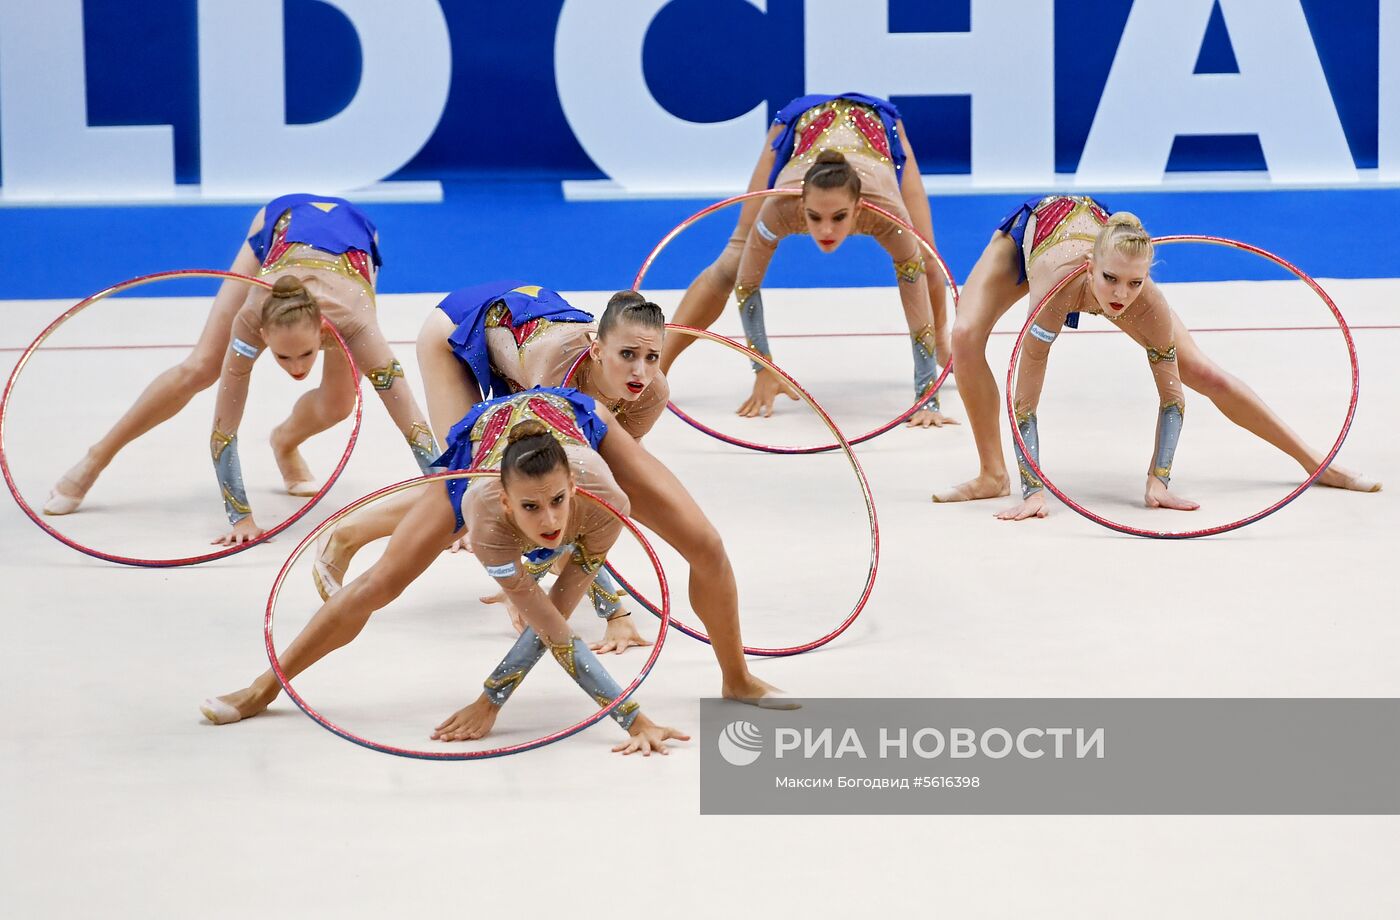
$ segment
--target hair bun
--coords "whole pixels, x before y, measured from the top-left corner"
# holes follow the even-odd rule
[[[637,291],[632,289],[626,289],[615,292],[609,299],[606,309],[621,309],[640,305],[647,302],[645,297]]]
[[[1140,220],[1135,214],[1125,211],[1120,211],[1112,214],[1108,219],[1105,226],[1110,227],[1122,226],[1131,228],[1137,230],[1142,230],[1143,226]]]
[[[840,151],[824,147],[818,154],[815,160],[805,173],[803,180],[803,197],[806,198],[809,188],[830,189],[845,188],[854,199],[859,199],[861,192],[861,179],[857,172]]]
[[[549,434],[549,429],[540,421],[530,419],[518,423],[511,428],[507,435],[507,444],[513,444],[519,441],[532,437]]]
[[[282,275],[274,284],[271,292],[273,296],[282,297],[293,297],[305,294],[305,288],[299,279],[291,275]]]

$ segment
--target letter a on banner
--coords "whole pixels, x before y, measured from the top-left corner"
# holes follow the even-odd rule
[[[1080,163],[1076,182],[1087,185],[1126,183],[1156,184],[1162,180],[1175,138],[1179,135],[1223,135],[1258,134],[1271,179],[1277,182],[1356,181],[1356,170],[1299,0],[1134,0]],[[1215,2],[1220,5],[1238,65],[1238,74],[1193,73]]]

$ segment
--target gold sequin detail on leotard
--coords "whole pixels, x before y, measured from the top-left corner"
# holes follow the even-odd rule
[[[795,148],[802,147],[801,153],[795,152],[787,163],[810,165],[823,150],[835,150],[848,157],[855,156],[867,157],[892,167],[892,161],[883,151],[876,149],[857,119],[865,121],[868,129],[885,135],[884,126],[878,111],[866,105],[846,99],[835,99],[807,110],[800,115],[795,126],[796,139]],[[826,126],[817,129],[814,137],[808,137],[815,122],[826,121]]]
[[[1058,221],[1051,233],[1034,246],[1026,260],[1027,268],[1045,251],[1068,240],[1095,242],[1098,236],[1097,232],[1090,234],[1079,232],[1070,232],[1068,228],[1071,222],[1084,215],[1088,215],[1098,224],[1097,206],[1092,199],[1084,196],[1065,196],[1055,195],[1046,197],[1036,206],[1035,211],[1038,223],[1043,209],[1049,204],[1065,197],[1074,203],[1074,207]]]
[[[543,400],[573,420],[575,408],[566,400],[552,393],[528,391],[516,395],[509,404],[510,418],[501,429],[502,434],[488,449],[484,457],[473,457],[473,469],[499,469],[507,444],[505,433],[521,422],[529,420],[540,421],[563,447],[572,444],[587,446],[586,442],[561,431],[531,408],[529,402],[535,399]],[[471,434],[471,440],[479,445],[486,428],[497,412],[505,411],[504,406],[489,412],[484,412],[474,425]]]
[[[343,253],[333,258],[321,257],[302,257],[295,254],[302,250],[297,247],[315,248],[305,244],[293,242],[282,256],[271,264],[261,266],[256,273],[258,277],[292,268],[306,268],[329,271],[352,279],[373,294],[374,290],[373,284],[353,264],[348,254]],[[282,215],[274,226],[274,237],[287,226],[292,216],[289,210]]]

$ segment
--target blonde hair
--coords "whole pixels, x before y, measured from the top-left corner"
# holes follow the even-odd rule
[[[263,305],[261,315],[261,324],[263,328],[292,326],[306,320],[318,323],[321,315],[318,304],[298,279],[289,275],[284,275],[277,280]]]
[[[1098,234],[1092,254],[1096,260],[1101,258],[1111,250],[1116,251],[1130,258],[1146,257],[1149,261],[1153,258],[1154,248],[1151,238],[1136,215],[1125,211],[1120,211],[1112,214]]]

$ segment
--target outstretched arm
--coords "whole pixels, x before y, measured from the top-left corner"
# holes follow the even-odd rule
[[[1063,293],[1039,310],[1022,346],[1013,401],[1015,423],[1025,445],[1025,450],[1013,439],[1022,488],[1022,501],[1019,506],[996,513],[998,518],[1004,520],[1022,520],[1047,516],[1044,484],[1034,472],[1028,459],[1039,465],[1039,444],[1036,412],[1043,387],[1051,346],[1060,333],[1073,298]],[[1044,280],[1037,279],[1031,286],[1031,303],[1037,305],[1050,288]],[[1071,290],[1079,291],[1075,285]],[[1052,282],[1059,279],[1045,279]]]
[[[548,598],[520,562],[486,566],[531,625],[525,629],[507,655],[485,680],[483,693],[473,702],[443,721],[431,735],[435,740],[452,741],[478,739],[489,733],[502,706],[548,649],[573,680],[600,705],[611,702],[621,694],[621,688],[586,645],[569,631],[562,612],[578,602],[593,576],[584,562],[590,558],[581,548],[574,561],[557,580]],[[689,740],[688,736],[672,728],[658,725],[641,713],[638,703],[629,700],[614,708],[610,717],[626,730],[632,738],[612,748],[617,752],[650,754],[653,750],[666,754],[666,740]]]
[[[1184,422],[1184,393],[1180,377],[1172,314],[1160,292],[1153,286],[1146,289],[1118,323],[1144,346],[1158,396],[1159,405],[1154,446],[1148,469],[1145,503],[1149,507],[1161,507],[1176,510],[1195,510],[1199,504],[1170,494],[1169,487],[1174,457]]]
[[[764,201],[754,222],[748,233],[736,278],[734,291],[748,347],[768,358],[772,353],[767,339],[761,291],[761,285],[779,242],[787,233],[782,220],[782,206],[792,204],[769,199]],[[760,365],[754,364],[755,373],[760,372]]]
[[[861,226],[873,235],[891,258],[913,350],[915,395],[921,402],[919,415],[910,422],[922,427],[933,426],[938,428],[952,420],[941,415],[939,397],[933,388],[939,373],[939,361],[926,264],[921,247],[907,232],[883,218],[867,213],[862,215]]]
[[[734,291],[748,347],[770,359],[772,352],[767,338],[761,284],[779,242],[792,232],[793,216],[800,205],[791,199],[778,200],[770,199],[765,201],[748,235],[740,262]],[[783,393],[793,400],[799,397],[777,376],[754,361],[752,366],[756,376],[752,393],[737,411],[742,417],[771,416],[776,395]]]
[[[1035,474],[1027,460],[1027,456],[1039,466],[1039,444],[1036,411],[1043,388],[1051,346],[1062,330],[1065,313],[1048,307],[1035,320],[1023,345],[1013,404],[1016,423],[1027,450],[1023,452],[1018,444],[1016,450],[1024,499],[1043,489],[1043,484]]]
[[[548,567],[527,564],[525,559],[487,546],[477,546],[478,558],[501,587],[509,604],[520,613],[528,626],[502,662],[485,681],[485,697],[496,707],[502,706],[547,649],[589,696],[601,702],[614,700],[622,691],[582,640],[574,635],[566,619],[579,603],[602,565],[607,551],[620,533],[622,524],[610,515],[586,536],[580,536],[569,555],[570,561],[547,594],[538,582]],[[639,710],[636,704],[630,701],[616,708],[612,717],[625,729],[630,728]],[[578,496],[574,501],[587,501]]]
[[[214,540],[215,544],[233,545],[257,539],[264,532],[254,521],[243,480],[239,458],[237,434],[246,403],[251,372],[255,361],[263,346],[261,340],[249,332],[247,324],[236,321],[229,349],[225,355],[221,372],[214,422],[210,437],[210,452],[228,520],[234,526],[230,532]]]

